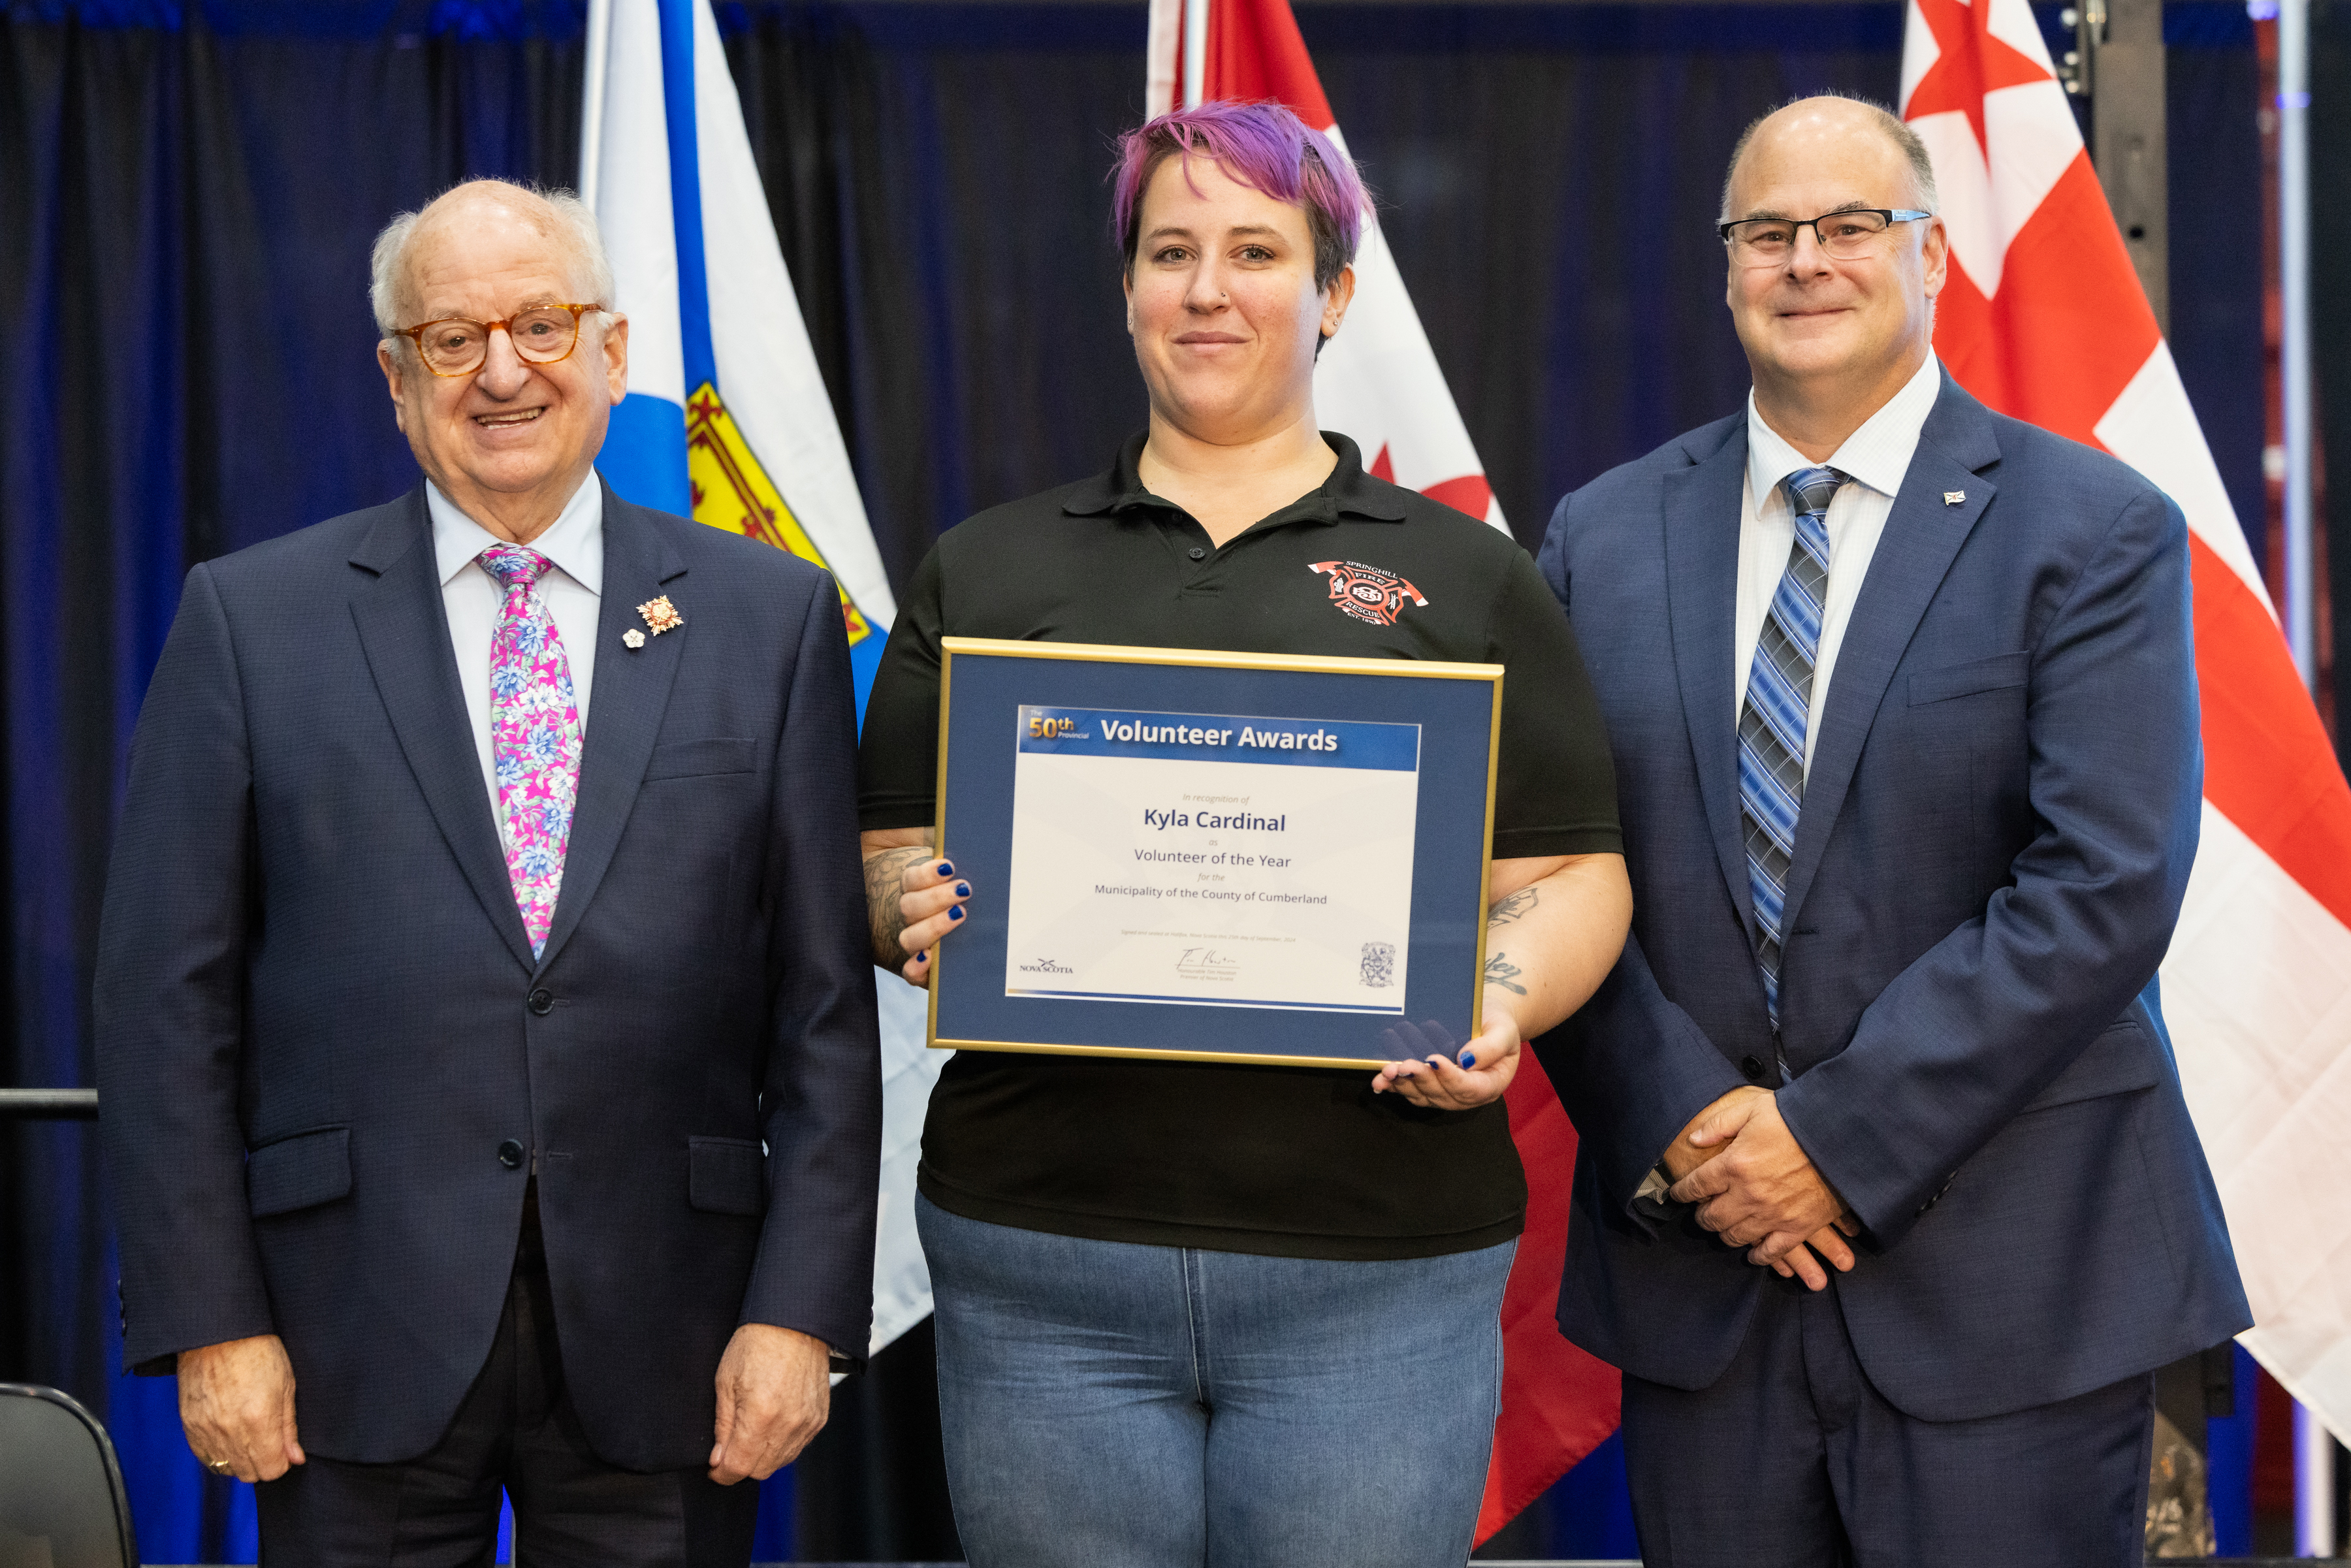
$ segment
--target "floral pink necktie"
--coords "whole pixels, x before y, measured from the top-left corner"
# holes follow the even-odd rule
[[[504,846],[512,885],[536,957],[542,955],[555,910],[576,799],[583,736],[566,654],[556,624],[535,586],[552,563],[520,546],[500,545],[483,549],[477,559],[506,589],[505,605],[492,642],[490,678],[493,749]]]

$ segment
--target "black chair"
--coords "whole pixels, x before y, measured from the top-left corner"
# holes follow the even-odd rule
[[[138,1568],[139,1561],[124,1485],[112,1445],[103,1427],[79,1403],[57,1389],[0,1382],[0,1568]]]

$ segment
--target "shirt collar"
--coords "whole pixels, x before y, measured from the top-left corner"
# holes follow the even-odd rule
[[[603,558],[602,486],[592,468],[553,524],[528,545],[590,592],[601,597]],[[445,585],[486,549],[505,542],[473,520],[428,479],[425,487],[440,581]]]
[[[1397,486],[1364,472],[1360,450],[1350,436],[1324,430],[1322,437],[1337,456],[1336,465],[1319,489],[1274,516],[1335,525],[1344,515],[1376,521],[1401,522],[1407,514]],[[1137,432],[1123,444],[1112,468],[1075,486],[1062,507],[1066,515],[1100,516],[1146,507],[1172,509],[1173,504],[1149,491],[1139,477],[1139,460],[1147,440],[1147,432]]]
[[[1826,464],[1889,497],[1897,495],[1925,424],[1940,392],[1941,372],[1938,358],[1931,351],[1913,377],[1841,444]],[[1816,465],[1770,428],[1757,410],[1751,389],[1748,404],[1748,483],[1758,513],[1788,475]]]

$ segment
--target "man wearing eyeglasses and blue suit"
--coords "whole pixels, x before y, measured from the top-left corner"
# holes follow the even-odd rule
[[[103,1121],[120,1218],[127,1362],[176,1374],[190,1447],[214,1472],[256,1482],[263,1563],[486,1564],[510,1495],[523,1564],[741,1566],[750,1553],[758,1489],[825,1421],[830,1365],[862,1357],[869,1332],[879,1146],[879,1053],[856,837],[853,704],[839,594],[827,574],[781,552],[612,496],[591,469],[626,379],[627,331],[593,220],[578,200],[478,181],[394,222],[377,243],[373,292],[387,388],[427,482],[406,497],[194,568],[141,714],[105,906],[95,998]]]
[[[2201,781],[2183,518],[2168,498],[2113,458],[1989,412],[1944,376],[1929,348],[1948,248],[1924,147],[1882,109],[1821,97],[1761,120],[1734,153],[1724,204],[1729,306],[1754,376],[1749,408],[1599,478],[1560,504],[1541,566],[1575,621],[1610,727],[1635,897],[1634,936],[1610,981],[1538,1050],[1582,1135],[1560,1322],[1568,1337],[1625,1370],[1623,1429],[1647,1568],[2137,1567],[2149,1458],[2153,1368],[2221,1341],[2250,1323],[2215,1190],[2182,1099],[2154,987],[2196,850]]]

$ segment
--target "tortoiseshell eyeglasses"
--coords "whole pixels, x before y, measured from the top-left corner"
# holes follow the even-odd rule
[[[550,303],[528,308],[505,319],[484,322],[462,318],[445,318],[394,331],[413,340],[426,368],[437,377],[455,378],[474,374],[485,361],[491,331],[506,330],[519,358],[528,363],[544,365],[561,361],[574,350],[583,313],[604,308],[592,304]]]

